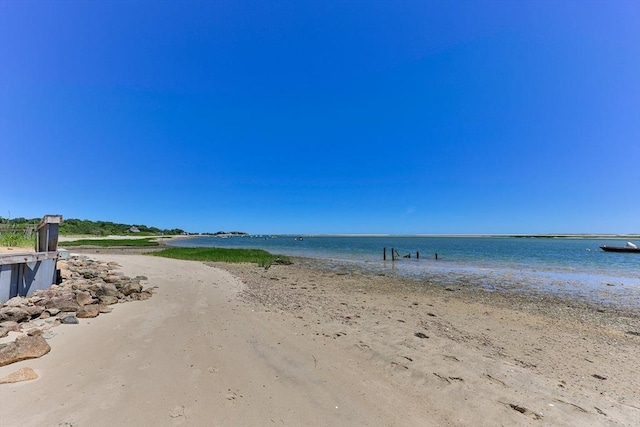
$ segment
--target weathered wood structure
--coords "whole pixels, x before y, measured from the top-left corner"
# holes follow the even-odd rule
[[[63,253],[57,249],[59,225],[62,221],[62,215],[45,215],[38,226],[35,247],[35,252],[0,254],[0,304],[15,296],[27,296],[40,289],[47,289],[57,281],[57,271],[56,264],[58,259],[62,257]]]

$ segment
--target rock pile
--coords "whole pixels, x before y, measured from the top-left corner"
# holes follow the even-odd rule
[[[57,263],[62,281],[59,285],[52,285],[50,289],[38,291],[28,297],[14,297],[0,307],[0,338],[4,338],[12,331],[22,333],[15,341],[5,344],[0,344],[0,366],[35,357],[39,357],[51,350],[46,340],[56,335],[52,329],[61,324],[79,324],[78,318],[90,318],[112,311],[111,305],[122,302],[145,300],[152,296],[153,288],[144,289],[140,282],[148,280],[145,276],[128,277],[114,270],[120,267],[117,263],[95,261],[83,256],[76,256]]]

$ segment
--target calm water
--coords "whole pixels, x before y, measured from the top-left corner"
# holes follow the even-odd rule
[[[226,238],[210,237],[196,237],[175,241],[173,245],[187,247],[206,247],[257,248],[289,256],[300,256],[323,259],[338,265],[355,263],[373,271],[390,271],[400,275],[419,277],[435,277],[442,283],[464,280],[490,289],[565,293],[606,302],[640,307],[640,254],[603,252],[599,247],[603,245],[624,245],[626,241],[607,239],[476,237],[360,236],[303,236],[303,241],[294,236],[277,236],[233,237]],[[381,257],[386,246],[389,260],[391,247],[397,249],[400,255],[411,254],[412,258],[384,262]],[[420,259],[416,259],[416,252],[420,252]]]

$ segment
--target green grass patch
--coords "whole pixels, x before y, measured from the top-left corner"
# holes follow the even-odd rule
[[[31,237],[27,237],[24,233],[20,232],[5,232],[0,235],[0,246],[13,247],[28,247],[32,248],[35,247],[35,236]]]
[[[65,242],[59,242],[59,246],[63,247],[70,246],[88,246],[111,247],[117,246],[138,247],[155,247],[160,246],[158,242],[152,240],[152,238],[145,238],[141,239],[83,239]]]
[[[239,263],[255,263],[262,267],[268,268],[273,264],[291,264],[289,257],[280,255],[275,255],[263,250],[255,249],[219,248],[167,248],[160,251],[151,253],[151,255],[177,259],[216,262]]]

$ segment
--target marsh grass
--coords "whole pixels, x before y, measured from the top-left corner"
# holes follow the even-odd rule
[[[215,248],[169,248],[154,252],[150,255],[177,259],[216,262],[239,263],[256,263],[258,266],[268,268],[273,264],[291,264],[289,257],[279,255],[275,255],[263,250],[255,249]]]
[[[28,237],[22,232],[5,232],[0,235],[0,246],[13,247],[29,247],[33,248],[35,245],[35,236]]]
[[[110,247],[119,246],[142,247],[155,247],[160,246],[158,242],[152,240],[152,238],[144,238],[140,239],[83,239],[65,242],[62,242],[58,245],[63,247],[68,246],[87,246]]]

